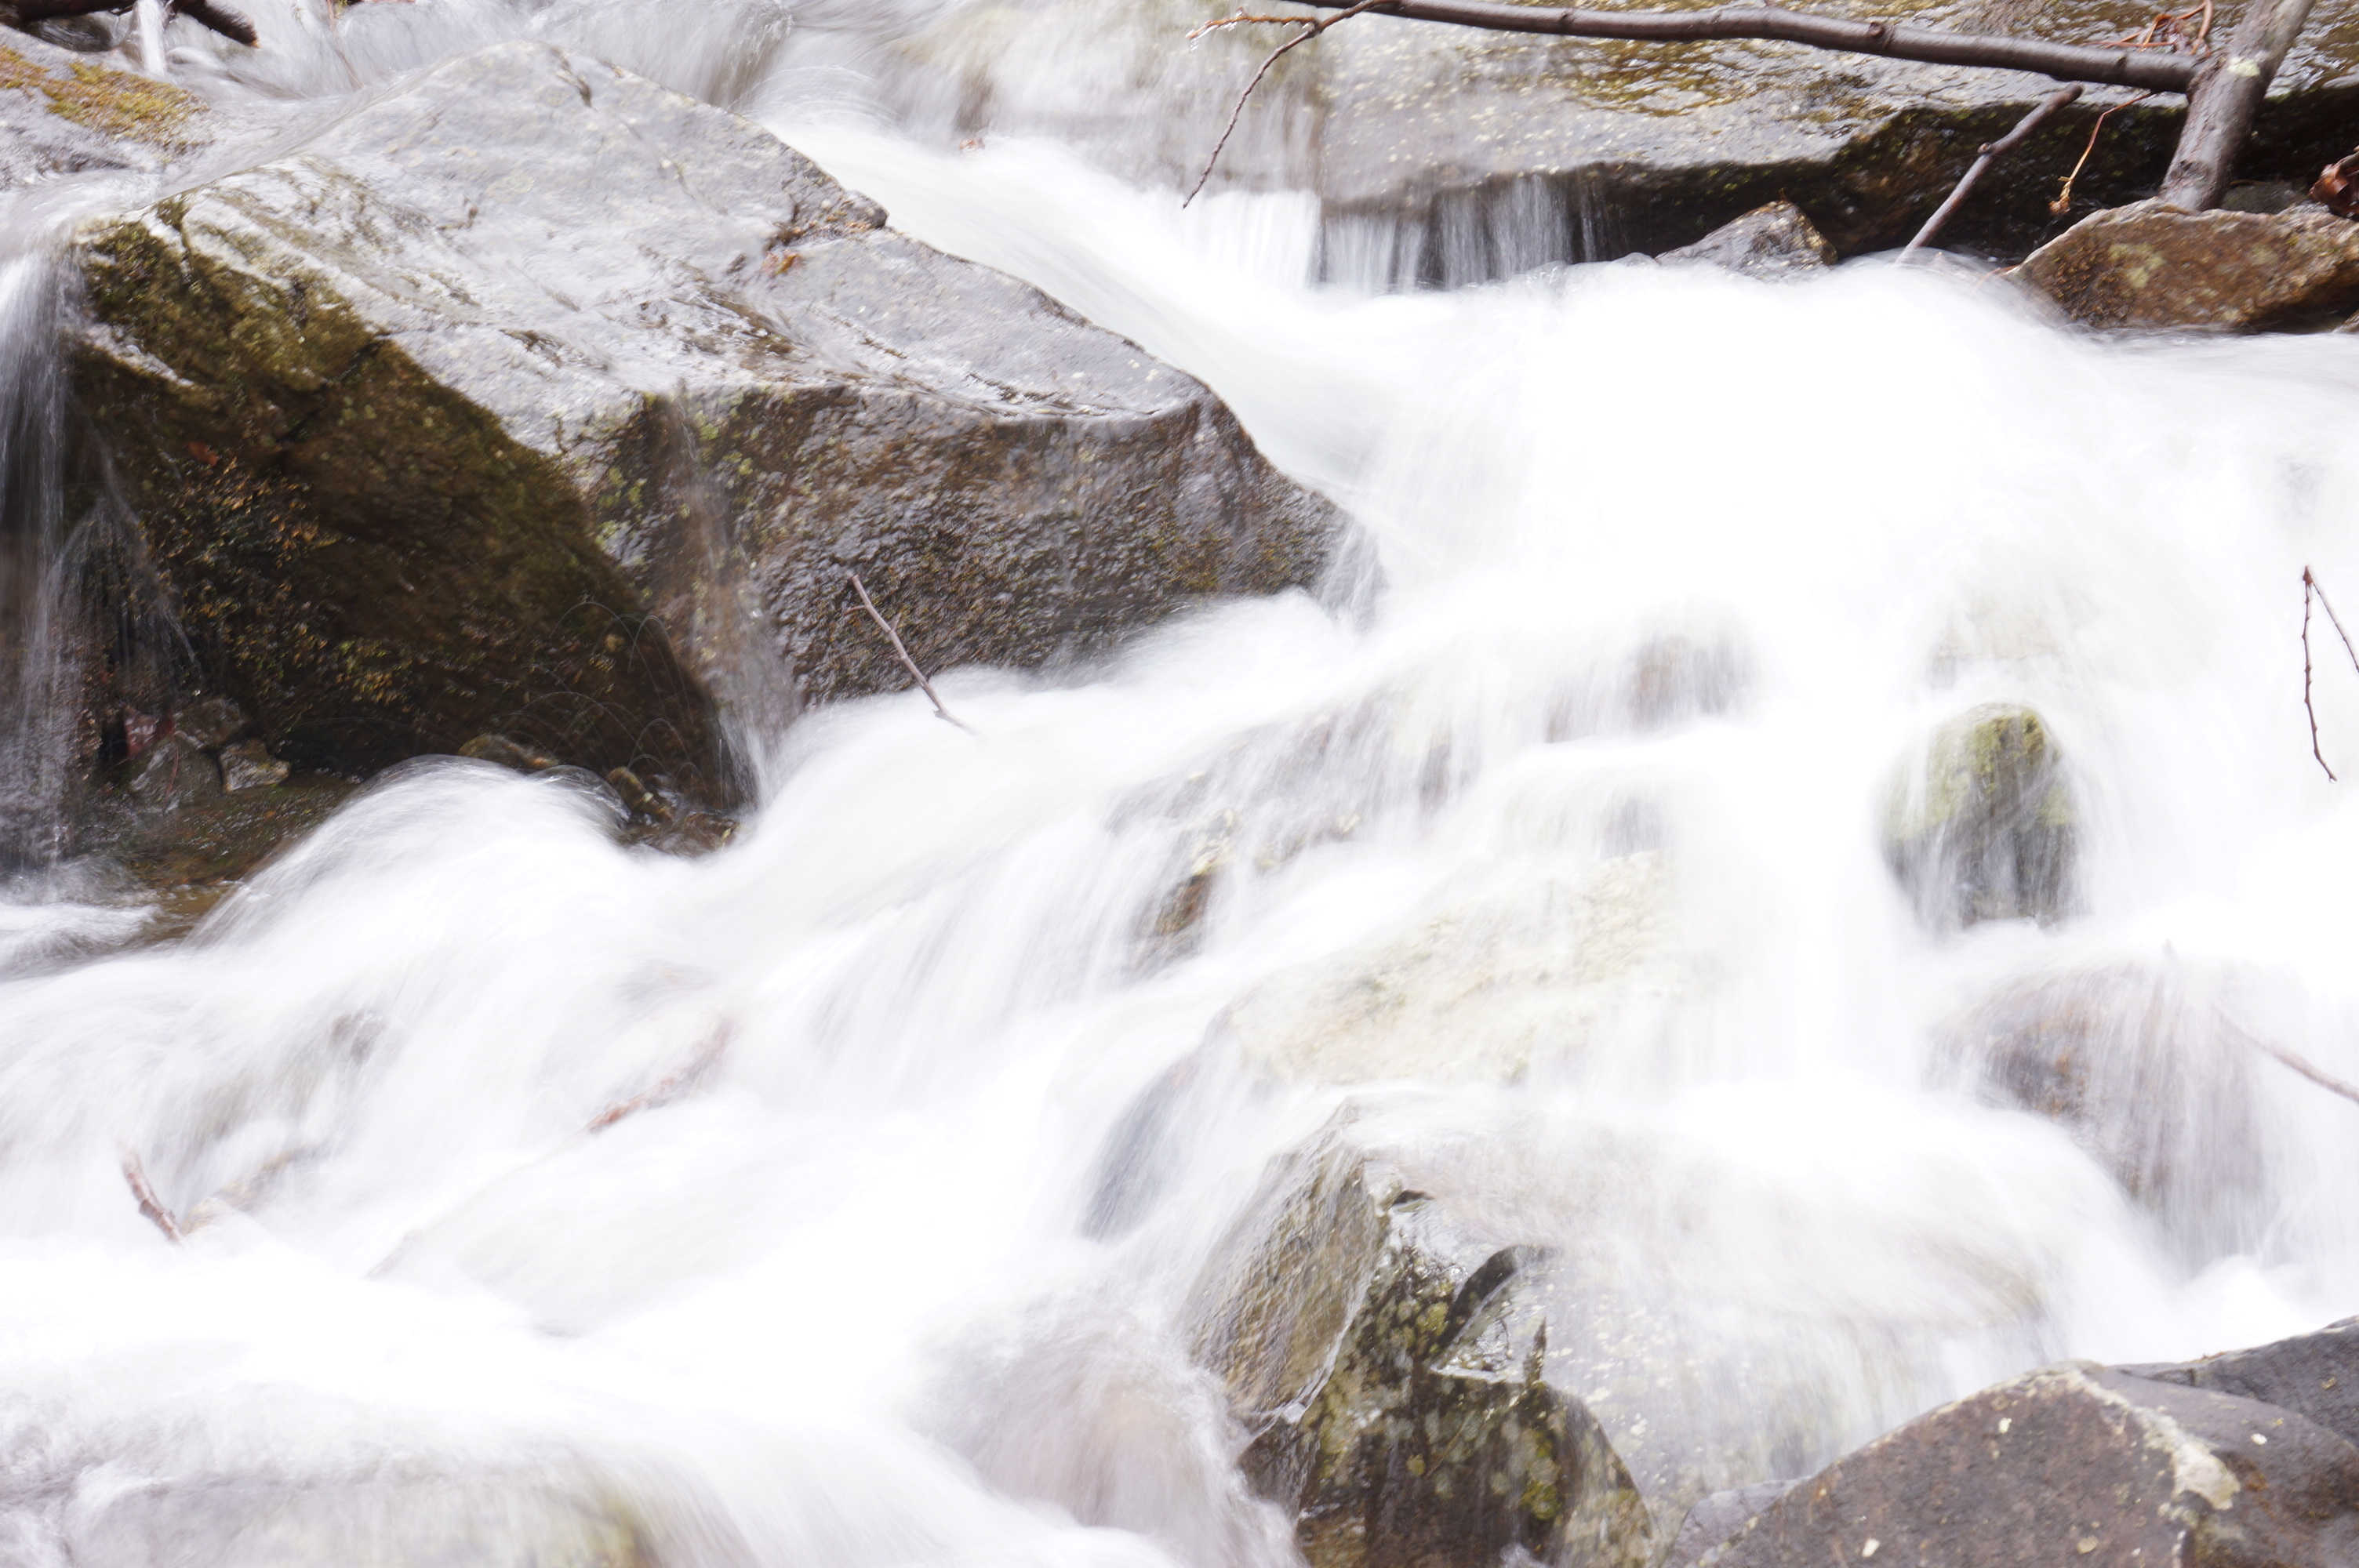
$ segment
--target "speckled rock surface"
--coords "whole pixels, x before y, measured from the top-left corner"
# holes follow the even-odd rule
[[[1582,1406],[1545,1381],[1546,1322],[1523,1277],[1531,1259],[1519,1248],[1495,1249],[1457,1227],[1444,1206],[1367,1162],[1332,1127],[1318,1142],[1273,1164],[1258,1195],[1199,1280],[1193,1301],[1198,1354],[1224,1381],[1241,1420],[1259,1433],[1242,1461],[1255,1489],[1295,1513],[1297,1541],[1312,1568],[1485,1568],[1502,1561],[1534,1561],[1578,1568],[1644,1568],[1655,1550],[1647,1508],[1603,1433]]]
[[[2120,1368],[2125,1375],[2253,1400],[2294,1411],[2359,1445],[2359,1316],[2334,1323],[2316,1332],[2247,1349],[2222,1353],[2191,1362]]]
[[[1286,56],[1254,94],[1211,189],[1310,189],[1321,201],[1322,276],[1397,286],[1464,284],[1561,260],[1605,260],[1681,246],[1768,200],[1791,200],[1844,255],[1903,243],[1987,142],[2003,134],[2054,85],[2030,74],[1920,65],[1751,40],[1685,45],[1538,38],[1372,16],[1353,19]],[[1144,0],[1113,16],[1090,0],[994,0],[964,7],[904,46],[926,97],[960,105],[950,136],[1042,131],[1082,145],[1112,168],[1186,189],[1194,181],[1241,87],[1277,39],[1277,27],[1235,28],[1188,45],[1187,30],[1232,8],[1191,0]],[[2132,95],[2098,90],[2026,142],[1945,230],[1944,245],[2019,256],[2084,213],[2146,196],[2160,182],[2182,112],[2177,98],[2155,97],[2111,116],[2062,219],[2047,211],[2100,111]],[[2322,162],[2348,151],[2359,88],[2359,4],[2327,0],[2282,72],[2242,173],[2308,183]],[[1821,9],[1853,17],[2100,44],[2137,33],[2154,13],[2126,0],[2064,0],[2039,7],[2002,0],[1856,1]],[[1119,81],[1138,118],[1106,107],[1103,84]],[[1142,135],[1150,122],[1192,128]]]
[[[2098,328],[2255,330],[2310,324],[2347,313],[2359,304],[2359,223],[2310,205],[2277,214],[2214,211],[2191,214],[2153,200],[2093,214],[2035,253],[2011,276],[2055,302],[2073,319]]]
[[[908,679],[845,581],[857,570],[926,666],[1038,663],[1099,645],[1195,595],[1272,590],[1316,578],[1340,517],[1272,470],[1207,389],[1015,281],[886,230],[883,213],[753,124],[604,65],[538,44],[506,43],[452,59],[389,88],[287,154],[77,232],[93,319],[76,358],[77,390],[101,417],[157,569],[209,679],[252,711],[271,751],[302,766],[368,767],[496,730],[571,762],[657,769],[691,790],[719,774],[712,700],[776,708],[790,667],[806,699],[900,687]]]
[[[2025,1375],[1908,1422],[1788,1490],[1701,1561],[1702,1568],[1810,1568],[1869,1561],[1960,1568],[2018,1568],[2030,1563],[2089,1564],[2091,1568],[2335,1568],[2359,1560],[2359,1449],[2325,1427],[2281,1406],[2128,1376],[2092,1365],[2069,1365]]]
[[[1833,248],[1793,203],[1781,200],[1767,204],[1722,226],[1693,244],[1663,253],[1657,260],[1666,263],[1697,262],[1717,265],[1744,276],[1767,278],[1825,268],[1836,259]]]

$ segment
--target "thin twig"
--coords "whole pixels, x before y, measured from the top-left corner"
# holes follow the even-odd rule
[[[2076,83],[2058,89],[2042,99],[2002,139],[1981,146],[1979,155],[1950,195],[1932,214],[1901,253],[1903,261],[1929,243],[1961,204],[1994,161],[2024,140],[2046,119],[2078,98],[2083,89]]]
[[[2049,205],[2051,214],[2060,216],[2069,211],[2076,180],[2093,151],[2105,121],[2115,112],[2144,101],[2153,95],[2149,91],[2106,108],[2097,115],[2083,151],[2060,188],[2060,196]]]
[[[149,1183],[138,1156],[126,1148],[121,1153],[122,1173],[141,1211],[172,1243],[179,1244],[184,1240],[183,1230],[168,1209],[161,1203]]]
[[[2262,1040],[2241,1028],[2223,1013],[2215,1011],[2218,1021],[2225,1031],[2243,1044],[2271,1057],[2292,1071],[2331,1092],[2359,1103],[2359,1087],[2328,1074],[2298,1054]]]
[[[734,1031],[730,1022],[724,1021],[717,1024],[693,1060],[637,1095],[611,1106],[586,1125],[585,1132],[595,1133],[637,1111],[667,1104],[681,1089],[694,1083],[716,1064],[728,1046]]]
[[[919,687],[932,703],[936,716],[974,735],[980,733],[948,711],[926,676],[916,663],[896,631],[880,612],[856,573],[847,573],[848,577],[871,617],[885,633],[904,665],[916,679]]]
[[[2331,767],[2323,759],[2312,695],[2313,674],[2310,640],[2311,600],[2316,588],[2315,580],[2309,568],[2305,567],[2303,574],[2304,597],[2301,637],[2304,666],[2303,697],[2313,747],[2313,754],[2331,782],[2339,782]]]
[[[1245,105],[1263,78],[1281,56],[1339,22],[1366,11],[1385,0],[1358,0],[1332,16],[1310,18],[1276,18],[1246,16],[1242,10],[1235,16],[1210,24],[1189,34],[1191,40],[1216,27],[1258,22],[1289,22],[1300,25],[1303,30],[1273,50],[1263,61],[1236,101],[1227,123],[1195,184],[1182,202],[1184,210],[1203,189],[1222,151],[1239,122]]]

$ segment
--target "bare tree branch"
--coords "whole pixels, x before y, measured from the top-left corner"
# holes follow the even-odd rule
[[[937,716],[970,733],[979,735],[973,729],[950,713],[893,627],[879,611],[858,575],[848,572],[848,577],[871,617],[886,636],[904,665],[915,678],[919,686],[932,704]]]
[[[2189,91],[2189,115],[2159,195],[2161,200],[2192,212],[2216,207],[2232,176],[2235,158],[2247,138],[2266,92],[2310,14],[2313,0],[2251,0],[2224,48],[2203,62]]]
[[[246,47],[256,47],[259,36],[250,20],[234,9],[212,0],[167,0],[165,15],[180,14]],[[19,24],[102,13],[118,13],[130,9],[133,0],[0,0],[14,15]]]
[[[1699,11],[1620,11],[1530,6],[1484,0],[1381,0],[1367,8],[1375,14],[1499,31],[1645,41],[1686,42],[1722,39],[1767,39],[1794,42],[1816,48],[1931,63],[2026,70],[2069,81],[2187,92],[2201,62],[2190,55],[2147,49],[2058,44],[2027,38],[1955,33],[1876,22],[1856,22],[1771,7],[1727,5]],[[1353,8],[1347,0],[1299,0],[1303,4],[1328,9]],[[2277,4],[2304,4],[2307,0],[2277,0]]]
[[[1930,243],[1995,159],[2019,144],[2043,122],[2079,97],[2083,88],[2075,82],[2049,93],[2000,140],[1980,146],[1979,155],[1950,195],[1931,215],[1901,253],[1903,261]]]
[[[2263,1041],[2243,1029],[2223,1012],[2215,1011],[2218,1021],[2226,1032],[2246,1046],[2271,1057],[2299,1075],[2332,1093],[2359,1103],[2359,1087],[2326,1073],[2296,1053]]]
[[[1246,103],[1260,81],[1281,56],[1336,24],[1368,10],[1378,0],[1354,0],[1333,16],[1317,18],[1250,16],[1241,9],[1236,15],[1204,25],[1190,33],[1190,42],[1217,28],[1245,24],[1277,23],[1300,25],[1303,30],[1274,49],[1263,61],[1239,95],[1229,118],[1196,182],[1181,203],[1185,209],[1203,189],[1226,143],[1236,127]]]
[[[184,1234],[174,1216],[160,1201],[149,1183],[138,1156],[126,1148],[121,1152],[121,1166],[124,1176],[140,1210],[172,1243],[179,1244],[184,1240]]]
[[[2313,595],[2323,608],[2351,657],[2355,671],[2359,671],[2359,648],[2355,648],[2310,568],[2306,566],[2303,570],[2304,602],[2301,637],[2304,659],[2304,702],[2309,719],[2314,756],[2332,782],[2338,778],[2324,760],[2320,746],[2319,730],[2312,697],[2312,665],[2310,643],[2310,605]]]
[[[693,1059],[637,1095],[607,1108],[586,1126],[585,1132],[595,1133],[640,1110],[663,1106],[698,1080],[716,1064],[726,1050],[734,1033],[733,1025],[726,1020],[717,1023]]]

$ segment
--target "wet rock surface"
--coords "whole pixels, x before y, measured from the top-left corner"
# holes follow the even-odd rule
[[[2313,1333],[2248,1349],[2223,1353],[2192,1362],[2124,1367],[2125,1375],[2256,1400],[2294,1411],[2359,1445],[2359,1316],[2337,1322]]]
[[[2011,276],[2059,306],[2070,318],[2091,327],[2245,330],[2318,325],[2347,314],[2359,305],[2359,223],[2309,205],[2277,213],[2212,211],[2194,214],[2151,200],[2091,215],[2028,257]]]
[[[109,168],[156,169],[210,143],[218,129],[218,118],[195,93],[122,68],[119,61],[67,49],[29,33],[0,27],[0,189],[66,174]]]
[[[1094,648],[1196,595],[1272,590],[1316,579],[1341,518],[1271,470],[1209,391],[1018,283],[893,234],[879,211],[750,124],[592,60],[515,42],[450,59],[389,89],[276,159],[79,231],[93,322],[75,358],[76,390],[101,418],[153,565],[205,672],[253,712],[269,749],[297,764],[363,771],[494,730],[576,763],[667,772],[693,794],[728,794],[712,701],[775,712],[790,670],[810,699],[899,687],[907,676],[851,595],[855,569],[927,668],[979,661],[1027,665]]]
[[[1986,920],[2027,917],[2049,923],[2071,912],[2078,847],[2075,800],[2060,753],[2040,715],[2027,707],[1988,703],[1938,726],[1917,758],[1905,764],[1893,784],[1883,832],[1885,858],[1930,927],[1968,926]]]
[[[1273,1164],[1257,1196],[1198,1282],[1193,1307],[1198,1357],[1222,1378],[1239,1418],[1259,1433],[1242,1459],[1254,1488],[1296,1514],[1296,1541],[1313,1568],[1408,1568],[1533,1560],[1581,1568],[1642,1568],[1655,1551],[1647,1509],[1601,1428],[1582,1406],[1545,1381],[1546,1320],[1521,1275],[1536,1260],[1521,1248],[1491,1246],[1425,1195],[1403,1190],[1397,1176],[1366,1160],[1332,1129],[1318,1142]]]
[[[1664,263],[1703,262],[1748,276],[1769,278],[1823,268],[1836,261],[1834,249],[1792,202],[1781,200],[1765,205],[1713,231],[1692,244],[1663,253],[1657,259]]]
[[[2359,1560],[2359,1449],[2332,1430],[2286,1407],[2078,1363],[2018,1377],[1908,1423],[1784,1492],[1699,1562],[1706,1568],[1774,1568],[1872,1559],[1995,1568],[2046,1562],[2119,1565],[2169,1563],[2190,1568],[2325,1568]]]

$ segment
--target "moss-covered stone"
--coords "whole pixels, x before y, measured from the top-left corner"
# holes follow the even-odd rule
[[[209,144],[216,133],[219,117],[196,95],[177,86],[66,50],[21,32],[0,28],[0,187],[84,169],[116,168],[150,168]]]
[[[2359,306],[2359,224],[2311,205],[2275,214],[2221,211],[2190,213],[2153,200],[2093,214],[2035,253],[2011,275],[2020,284],[2051,299],[2074,319],[2097,328],[2187,328],[2239,330],[2315,325],[2344,316]]]
[[[1313,1568],[1484,1568],[1510,1557],[1581,1568],[1641,1568],[1654,1552],[1647,1510],[1604,1434],[1586,1410],[1543,1379],[1547,1327],[1524,1273],[1535,1259],[1522,1248],[1490,1249],[1457,1229],[1437,1206],[1359,1154],[1332,1130],[1306,1151],[1280,1159],[1201,1280],[1193,1296],[1198,1355],[1223,1379],[1240,1418],[1259,1433],[1242,1460],[1256,1490],[1296,1512],[1296,1540]]]
[[[714,700],[759,719],[792,701],[898,687],[908,679],[845,580],[856,570],[924,665],[1031,664],[1098,646],[1197,594],[1270,590],[1316,577],[1340,518],[1271,470],[1208,390],[1013,281],[883,230],[882,213],[751,124],[600,63],[520,41],[447,59],[263,164],[82,227],[77,241],[93,319],[74,372],[130,495],[145,549],[210,681],[254,711],[270,749],[299,764],[361,769],[495,730],[568,762],[663,773],[691,794],[726,795]]]
[[[2026,707],[1992,703],[1968,711],[1936,729],[1918,759],[1904,766],[1892,784],[1882,837],[1887,864],[1916,902],[1921,917],[1934,928],[1968,925],[1989,919],[2032,917],[2046,923],[2064,916],[2072,907],[2078,848],[2077,806],[2061,758],[2040,715]]]

